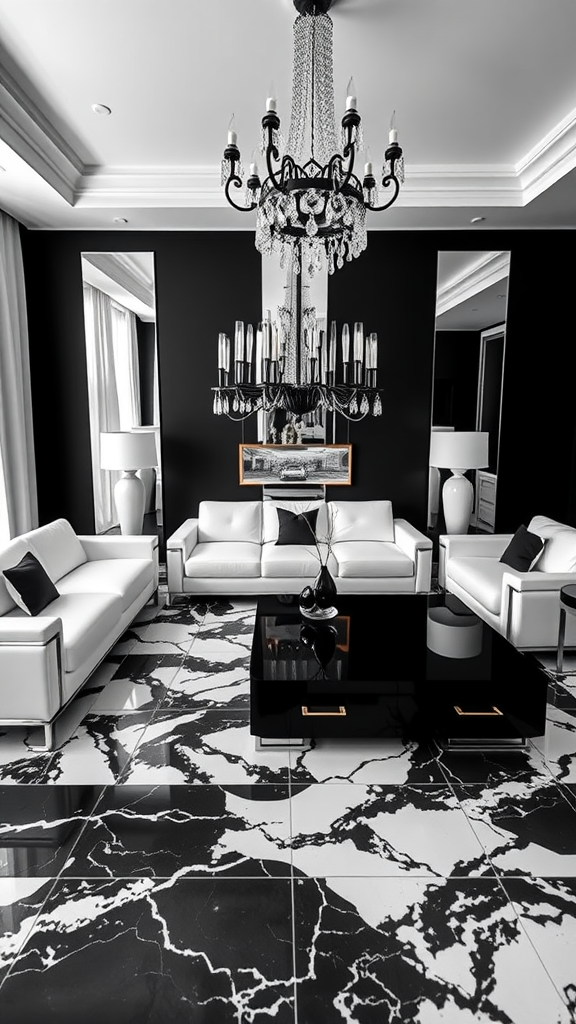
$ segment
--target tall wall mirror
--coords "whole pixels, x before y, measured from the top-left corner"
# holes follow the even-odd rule
[[[506,322],[510,252],[478,251],[457,252],[447,251],[438,253],[438,265],[431,431],[480,431],[488,433],[488,453],[486,466],[465,472],[474,487],[474,503],[469,525],[472,530],[494,532],[496,506]],[[444,532],[441,490],[444,481],[450,474],[450,468],[438,468],[430,466],[428,507],[428,531],[434,533]]]
[[[309,364],[305,339],[312,338],[312,329],[320,339],[322,331],[327,336],[328,275],[326,263],[312,277],[303,269],[301,274],[296,274],[290,269],[283,269],[276,258],[262,258],[262,292],[263,320],[269,314],[273,324],[287,353],[285,368],[285,380],[292,382],[307,382],[309,372]],[[303,443],[320,443],[330,441],[326,413],[321,410],[301,416],[278,410],[269,416],[262,415],[259,426],[259,438],[262,442],[281,443],[299,440]]]
[[[95,527],[97,534],[118,530],[119,517],[114,498],[114,487],[121,474],[119,470],[104,469],[101,463],[101,433],[124,432],[151,432],[155,438],[155,464],[137,470],[146,490],[143,532],[155,532],[162,524],[162,501],[159,400],[154,269],[154,254],[150,252],[85,252],[81,255],[87,364]]]

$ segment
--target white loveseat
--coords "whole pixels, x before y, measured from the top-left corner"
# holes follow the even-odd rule
[[[526,528],[544,539],[546,546],[531,571],[520,572],[499,561],[512,538],[513,534],[444,535],[439,538],[438,585],[462,600],[477,615],[496,629],[518,648],[540,650],[557,647],[559,619],[559,593],[562,586],[576,583],[576,529],[544,516],[535,516]],[[566,625],[566,646],[576,645],[576,617],[568,615]]]
[[[157,600],[158,578],[158,538],[154,536],[78,536],[66,519],[59,519],[14,539],[0,551],[0,725],[40,725],[44,727],[46,749],[52,749],[54,720],[98,665],[150,597]],[[39,615],[31,616],[16,605],[7,589],[1,570],[14,567],[29,550],[37,557],[60,593]]]
[[[297,513],[319,508],[316,531],[320,549],[340,593],[414,593],[430,591],[432,541],[404,519],[393,517],[392,503],[387,500],[361,501],[321,501],[266,499],[262,501],[201,501],[197,518],[188,518],[167,541],[167,571],[169,599],[183,595],[225,595],[298,594],[307,585],[312,585],[320,569],[319,553],[312,536],[308,544],[278,544],[278,507]]]

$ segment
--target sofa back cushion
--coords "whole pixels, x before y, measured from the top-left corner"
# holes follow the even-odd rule
[[[543,516],[534,516],[527,529],[543,538],[545,542],[544,550],[533,570],[553,573],[576,572],[576,529]]]
[[[203,543],[233,541],[233,542],[250,542],[260,544],[262,539],[262,514],[260,501],[214,501],[207,500],[199,502],[198,531],[198,542]]]
[[[262,502],[263,520],[263,543],[277,543],[279,535],[278,507],[285,509],[296,515],[313,510],[318,508],[318,515],[315,529],[317,540],[325,538],[327,526],[327,510],[326,503],[321,499],[316,500],[294,499],[267,499]],[[307,543],[314,543],[312,535]]]
[[[392,502],[388,500],[360,500],[358,501],[332,501],[328,502],[330,520],[332,531],[332,543],[355,541],[375,541],[394,542],[395,538],[393,517]]]
[[[16,566],[27,552],[35,553],[32,545],[27,543],[22,537],[17,537],[12,540],[4,547],[0,551],[0,616],[16,607],[16,603],[8,591],[4,577],[2,573],[4,569]]]
[[[84,564],[87,560],[87,555],[78,537],[70,524],[67,520],[61,518],[22,535],[22,540],[29,540],[34,550],[49,576],[54,583],[80,565]]]

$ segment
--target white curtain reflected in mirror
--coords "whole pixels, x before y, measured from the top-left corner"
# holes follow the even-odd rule
[[[502,391],[510,253],[499,251],[452,251],[438,253],[438,264],[431,430],[487,431],[489,435],[489,462],[488,467],[466,473],[474,486],[475,500],[469,527],[493,533],[495,517]],[[428,530],[443,529],[441,503],[442,473],[449,476],[449,472],[429,467]]]
[[[104,533],[116,528],[119,520],[114,500],[114,486],[121,472],[101,469],[100,434],[120,431],[152,431],[156,437],[157,466],[137,471],[145,486],[145,517],[151,514],[157,526],[162,525],[162,504],[160,450],[160,429],[153,252],[119,253],[86,252],[81,255],[83,287],[95,525],[96,533]]]

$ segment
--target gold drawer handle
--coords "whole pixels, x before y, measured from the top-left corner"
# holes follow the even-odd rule
[[[458,715],[463,716],[476,716],[480,717],[495,716],[502,716],[503,714],[496,706],[492,706],[491,710],[483,711],[463,711],[461,707],[455,705],[454,707]]]
[[[306,717],[339,717],[346,716],[346,709],[344,706],[340,706],[335,710],[310,710],[310,708],[306,706],[302,706],[301,709],[302,715]]]

